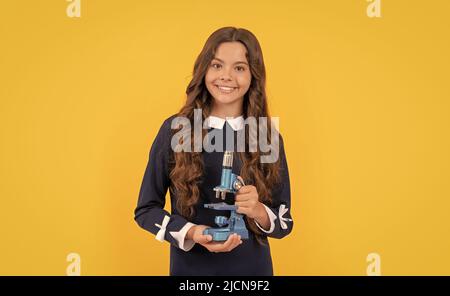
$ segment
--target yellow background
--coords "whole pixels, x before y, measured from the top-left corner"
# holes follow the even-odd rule
[[[281,240],[271,240],[276,275],[366,275],[367,254],[374,252],[381,256],[382,275],[450,274],[449,159],[449,51],[450,1],[382,0],[382,18],[367,18],[365,0],[321,1],[131,1],[81,0],[81,18],[69,18],[66,14],[67,1],[2,1],[0,12],[0,121],[1,141],[0,274],[64,275],[67,267],[66,256],[72,252],[80,254],[82,275],[163,275],[168,273],[168,244],[159,242],[135,224],[133,214],[151,143],[163,120],[178,111],[185,99],[184,92],[191,75],[193,64],[207,37],[219,27],[230,25],[247,28],[257,36],[262,46],[268,74],[268,92],[272,116],[280,116],[280,128],[285,140],[292,185],[292,212],[295,222],[293,234]]]

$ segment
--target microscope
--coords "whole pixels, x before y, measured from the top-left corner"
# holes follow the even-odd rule
[[[224,202],[219,203],[212,203],[203,205],[206,208],[216,210],[225,210],[230,211],[230,217],[220,216],[215,216],[215,223],[220,227],[216,228],[208,228],[203,231],[203,235],[211,235],[213,241],[217,241],[221,242],[226,241],[231,234],[235,233],[241,236],[241,239],[248,239],[249,235],[245,223],[243,215],[236,212],[238,206],[228,204]],[[245,185],[232,171],[233,159],[233,151],[225,151],[224,153],[221,179],[221,183],[213,189],[216,193],[216,198],[220,198],[224,200],[227,192],[235,194],[241,187]]]

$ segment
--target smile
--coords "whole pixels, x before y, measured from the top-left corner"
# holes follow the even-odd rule
[[[215,85],[216,88],[222,93],[227,94],[231,93],[236,89],[238,88],[236,87],[231,87]]]

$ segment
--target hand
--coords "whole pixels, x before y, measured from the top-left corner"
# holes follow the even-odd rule
[[[216,242],[212,241],[212,235],[204,235],[203,232],[209,226],[203,225],[195,225],[188,231],[187,237],[193,240],[203,246],[211,252],[216,252],[214,253],[223,252],[229,252],[231,251],[242,243],[241,237],[237,234],[233,234],[228,237],[227,241],[223,242]]]
[[[267,214],[265,210],[264,206],[259,200],[259,196],[256,187],[251,185],[242,186],[236,194],[235,197],[235,205],[239,208],[237,208],[236,212],[241,214],[245,214],[247,217],[259,220]]]

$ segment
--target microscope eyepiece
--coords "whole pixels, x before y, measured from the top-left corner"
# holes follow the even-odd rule
[[[232,168],[233,162],[233,152],[229,151],[225,151],[224,153],[223,162],[223,167]]]

